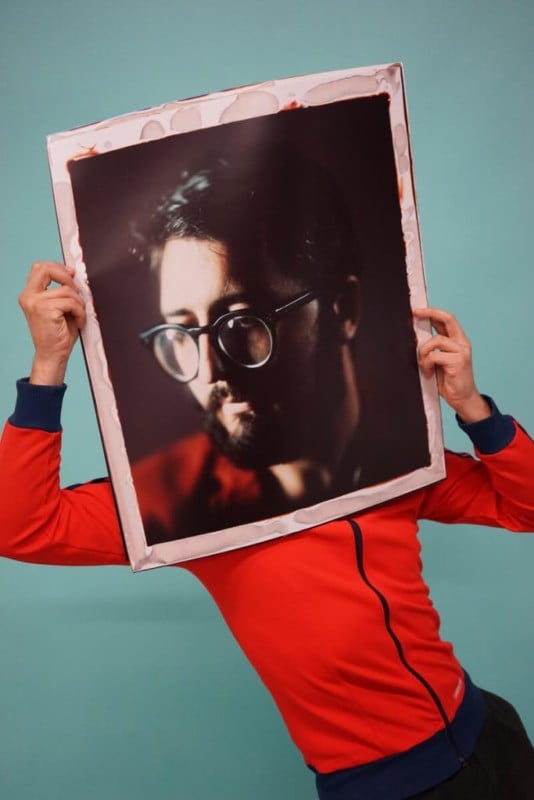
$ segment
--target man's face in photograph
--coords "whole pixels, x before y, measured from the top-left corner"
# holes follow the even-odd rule
[[[320,439],[324,415],[335,413],[336,401],[344,392],[339,331],[330,301],[311,294],[300,304],[267,323],[272,337],[272,347],[265,364],[260,363],[267,354],[259,344],[258,366],[244,366],[228,356],[212,334],[202,333],[197,338],[197,347],[189,358],[198,360],[192,367],[193,377],[187,383],[202,412],[205,426],[219,449],[235,463],[243,467],[256,468],[308,457],[311,443]],[[306,294],[310,288],[272,268],[267,271],[259,263],[244,274],[233,267],[227,246],[221,241],[186,237],[169,239],[163,248],[160,265],[160,306],[165,322],[195,328],[210,325],[229,312],[241,312],[246,315],[268,318],[273,311]]]

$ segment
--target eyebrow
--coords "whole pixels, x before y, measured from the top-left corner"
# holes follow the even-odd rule
[[[263,296],[261,304],[258,304],[257,299],[249,292],[240,291],[227,295],[216,300],[209,308],[210,315],[215,319],[228,312],[229,307],[238,303],[245,303],[256,307],[265,305],[265,301],[269,302],[262,291]],[[184,308],[179,308],[166,313],[165,316],[170,317],[176,317],[194,315],[192,309]]]

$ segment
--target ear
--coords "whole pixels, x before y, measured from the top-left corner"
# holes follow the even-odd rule
[[[341,337],[342,342],[346,343],[351,342],[355,335],[358,325],[360,301],[359,282],[355,275],[348,275],[342,287],[336,294],[334,298],[333,307],[334,312],[338,320]]]

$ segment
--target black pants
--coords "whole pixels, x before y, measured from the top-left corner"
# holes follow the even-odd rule
[[[483,691],[487,717],[475,751],[464,768],[439,786],[414,796],[409,800],[534,800],[534,751],[523,725],[515,709],[505,700],[487,691]]]

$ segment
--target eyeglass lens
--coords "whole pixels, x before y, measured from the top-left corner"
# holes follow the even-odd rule
[[[254,316],[242,315],[233,317],[222,322],[217,331],[216,340],[223,353],[235,363],[250,368],[261,366],[266,363],[272,352],[273,340],[271,332],[264,321]],[[169,328],[157,333],[154,343],[154,352],[160,364],[168,373],[184,382],[191,380],[197,375],[199,364],[199,354],[198,343],[193,335],[184,330]]]
[[[258,366],[266,362],[271,353],[272,345],[272,336],[270,330],[262,320],[256,317],[243,315],[234,317],[223,323],[220,328],[218,335],[219,343],[226,354],[235,362],[247,367]]]
[[[187,332],[174,329],[166,329],[159,332],[154,339],[154,353],[158,361],[165,371],[179,380],[186,382],[194,378],[198,370],[199,357],[197,343]]]

